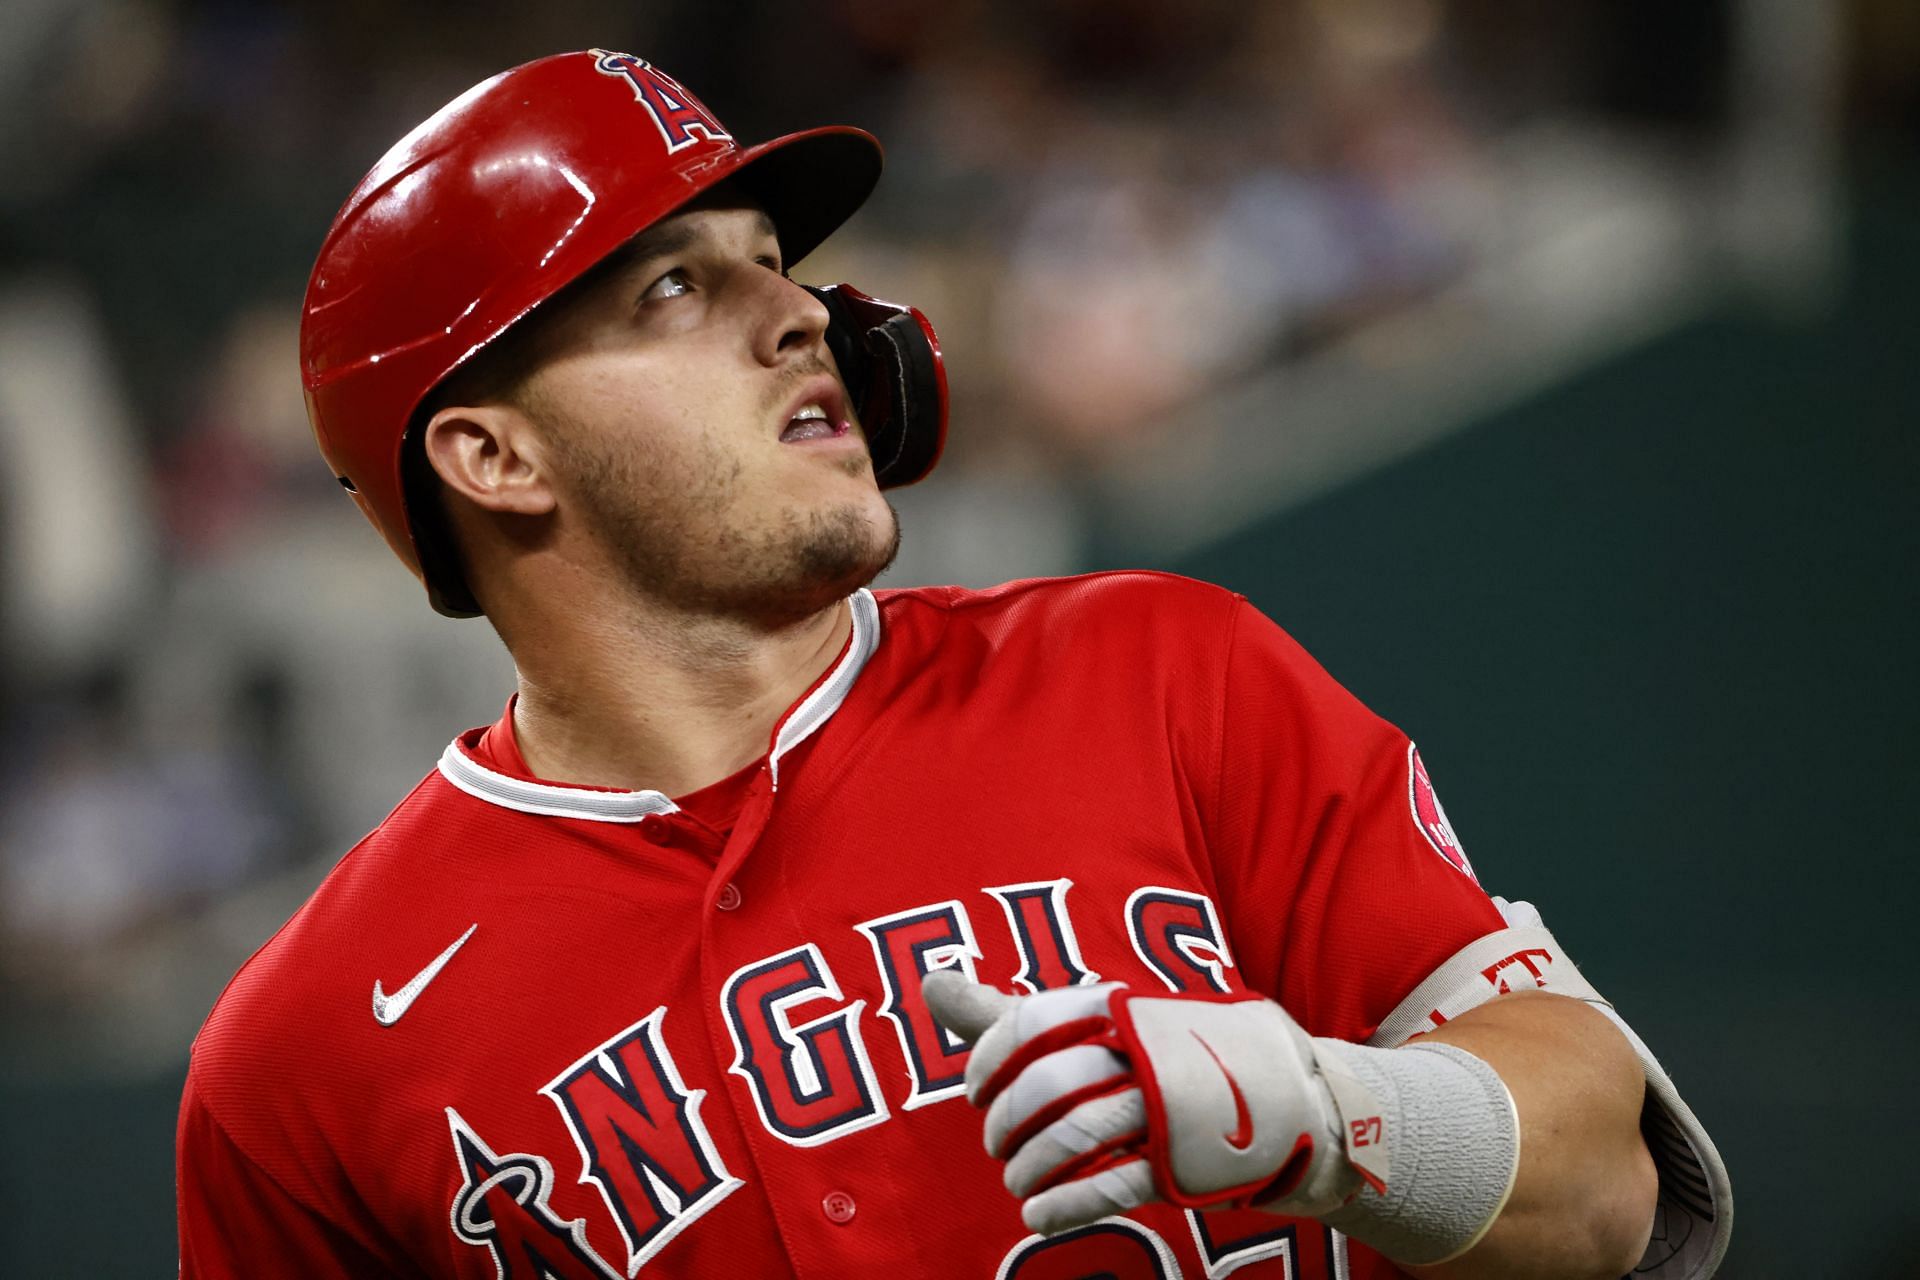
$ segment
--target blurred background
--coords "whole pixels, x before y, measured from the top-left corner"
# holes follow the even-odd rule
[[[890,147],[878,198],[796,274],[916,302],[939,324],[954,384],[953,444],[935,480],[898,496],[908,540],[888,583],[967,582],[1146,564],[1246,591],[1368,703],[1416,737],[1488,888],[1532,900],[1668,1064],[1729,1160],[1740,1210],[1727,1276],[1920,1275],[1920,1218],[1909,1183],[1920,1019],[1903,959],[1915,907],[1920,721],[1920,7],[1907,0],[1367,0],[635,2],[0,0],[0,874],[0,1254],[18,1275],[172,1275],[171,1129],[189,1040],[228,976],[465,727],[497,717],[512,675],[486,624],[439,619],[335,485],[310,443],[294,342],[306,270],[339,201],[390,142],[473,81],[530,57],[597,44],[660,61],[748,139],[815,123],[861,123]]]

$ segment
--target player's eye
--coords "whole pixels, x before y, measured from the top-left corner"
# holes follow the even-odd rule
[[[641,296],[641,301],[653,301],[682,296],[691,291],[691,283],[683,269],[677,268],[663,274],[647,287]]]

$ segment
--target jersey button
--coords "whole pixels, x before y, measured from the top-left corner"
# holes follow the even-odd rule
[[[827,1194],[821,1202],[824,1214],[833,1223],[843,1225],[851,1221],[856,1212],[856,1205],[852,1196],[842,1191],[834,1191]]]
[[[732,911],[740,907],[742,903],[742,894],[732,882],[728,882],[720,890],[715,901],[715,905],[719,910]]]
[[[643,839],[655,843],[664,843],[667,823],[658,815],[647,815],[641,819],[638,825],[639,833]]]

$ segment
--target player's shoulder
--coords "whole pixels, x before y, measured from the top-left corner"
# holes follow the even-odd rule
[[[1011,582],[984,590],[938,587],[879,592],[888,644],[898,644],[915,658],[951,671],[977,663],[982,679],[990,661],[1004,673],[1024,667],[1044,674],[1057,687],[1081,695],[1100,692],[1153,700],[1161,688],[1241,690],[1277,709],[1321,705],[1340,715],[1357,714],[1355,700],[1291,634],[1240,594],[1217,585],[1165,572],[1133,570]]]
[[[998,637],[1082,637],[1092,634],[1150,642],[1223,633],[1244,598],[1220,586],[1175,574],[1150,570],[1117,570],[1065,577],[1022,579],[983,589],[943,586],[877,591],[885,620],[908,627],[960,628]]]
[[[219,997],[193,1042],[190,1065],[201,1093],[218,1100],[231,1087],[267,1071],[271,1078],[296,1079],[315,1051],[337,1050],[339,1030],[368,1015],[368,996],[348,1000],[338,972],[343,957],[367,954],[415,932],[421,905],[433,896],[434,865],[463,842],[469,807],[436,768],[421,780],[386,818],[339,859],[304,902],[238,970]]]

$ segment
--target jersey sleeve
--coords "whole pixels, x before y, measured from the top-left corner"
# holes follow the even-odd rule
[[[1409,738],[1362,706],[1276,624],[1241,599],[1233,616],[1219,711],[1220,742],[1208,836],[1229,938],[1244,982],[1278,999],[1310,1032],[1363,1042],[1411,990],[1468,942],[1502,927],[1501,914],[1475,880]]]
[[[235,1144],[208,1107],[190,1073],[179,1118],[176,1148],[177,1212],[181,1280],[238,1280],[269,1275],[294,1279],[349,1276],[378,1279],[396,1274],[340,1229],[294,1197]]]

